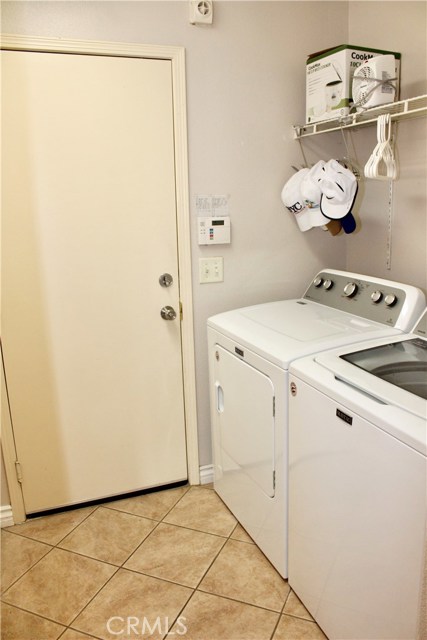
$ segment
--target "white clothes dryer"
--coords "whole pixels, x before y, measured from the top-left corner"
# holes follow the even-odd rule
[[[288,444],[288,372],[290,363],[298,358],[339,346],[381,337],[398,335],[412,327],[425,305],[425,298],[421,291],[413,287],[380,279],[342,271],[324,270],[313,279],[302,298],[268,303],[223,313],[208,319],[208,335],[212,437],[213,441],[214,488],[242,525],[283,577],[287,577]]]
[[[415,640],[420,625],[421,599],[425,560],[426,534],[427,372],[427,310],[411,334],[385,338],[308,357],[292,363],[290,368],[289,459],[289,583],[330,640]]]

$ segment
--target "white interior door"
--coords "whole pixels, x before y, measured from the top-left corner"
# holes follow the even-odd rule
[[[2,341],[15,442],[22,473],[25,508],[28,513],[183,480],[187,477],[179,305],[171,62],[166,60],[8,51],[2,53],[3,211],[3,250]],[[159,310],[168,304],[178,312],[175,320],[162,320]],[[165,272],[173,276],[172,286],[161,287],[158,277]]]

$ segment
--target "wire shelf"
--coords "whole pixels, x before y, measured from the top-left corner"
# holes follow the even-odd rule
[[[390,113],[392,121],[421,117],[427,115],[427,95],[420,96],[372,108],[360,113],[349,114],[338,119],[334,119],[301,125],[293,125],[294,137],[297,139],[339,130],[362,127],[376,123],[379,115]]]

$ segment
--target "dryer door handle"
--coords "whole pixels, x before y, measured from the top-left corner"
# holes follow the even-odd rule
[[[224,393],[222,388],[219,382],[215,382],[216,402],[216,408],[218,413],[222,413],[224,410]]]

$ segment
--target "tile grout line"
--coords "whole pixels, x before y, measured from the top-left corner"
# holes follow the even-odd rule
[[[66,537],[72,533],[81,525],[91,516],[98,510],[100,505],[98,505],[80,522],[74,527],[63,537],[56,543],[55,547],[59,548],[58,547],[59,544],[64,541]]]
[[[107,582],[103,585],[79,613],[75,617],[70,623],[70,628],[77,618],[79,617],[95,598],[121,569],[125,571],[129,571],[138,575],[144,575],[147,577],[193,590],[178,614],[174,619],[168,633],[172,629],[174,624],[190,601],[197,590],[197,586],[199,585],[227,542],[237,526],[238,522],[236,520],[236,524],[231,531],[228,537],[212,534],[202,531],[200,532],[209,535],[216,535],[216,537],[225,539],[223,543],[201,578],[198,582],[196,587],[191,587],[169,580],[150,575],[143,572],[124,567],[124,565],[130,558],[162,523],[171,526],[175,526],[179,527],[180,526],[169,523],[163,521],[171,511],[175,508],[188,492],[190,490],[190,486],[185,493],[176,501],[164,515],[162,520],[158,521],[155,527],[141,542],[121,565],[117,569]],[[180,527],[193,531],[195,530],[188,527]]]
[[[50,547],[49,551],[40,558],[32,565],[25,570],[23,574],[22,574],[15,580],[9,585],[5,591],[1,592],[1,600],[7,604],[9,604],[4,599],[8,591],[14,586],[26,575],[35,567],[55,549],[55,547],[50,545],[46,545]],[[45,544],[47,543],[42,543]]]
[[[116,570],[110,577],[78,613],[69,623],[69,628],[73,625],[76,620],[87,608],[91,603],[99,594],[110,582],[113,578],[113,577],[117,575],[120,570],[131,571],[123,566],[135,552],[151,534],[159,525],[163,521],[154,521],[158,523],[154,528],[141,542],[127,558],[121,565],[111,565],[116,567]],[[188,491],[188,489],[176,502],[167,513],[177,504]],[[104,564],[110,564],[109,562]],[[132,515],[137,515],[135,514],[129,514]],[[136,516],[139,517],[144,517],[142,516]]]
[[[151,520],[157,524],[142,540],[129,555],[119,567],[125,569],[124,565],[130,560],[130,559],[138,550],[158,528],[161,523],[162,525],[163,520],[178,503],[185,496],[189,489],[189,486],[181,497],[176,501],[164,515],[161,520],[156,520],[153,518],[147,518],[144,516],[138,516],[140,515],[130,513],[130,515],[136,515],[136,516]],[[129,513],[128,511],[123,513]],[[115,511],[120,511],[119,509]]]
[[[187,526],[173,523],[169,522],[164,522],[163,520],[158,523],[183,529],[190,531],[194,531],[199,533],[203,533],[203,534],[212,536],[226,540],[228,540],[229,536],[224,535],[215,533],[201,529],[194,528]]]
[[[197,592],[202,593],[198,588],[208,572],[230,538],[230,537],[237,527],[239,523],[236,518],[236,523],[227,537],[217,534],[175,524],[164,522],[164,519],[180,501],[186,494],[185,493],[182,497],[163,518],[162,522],[171,526],[177,526],[192,531],[197,531],[209,535],[213,535],[219,538],[223,538],[223,543],[198,582],[194,588],[190,596],[174,620],[167,634],[172,630],[176,622],[186,608],[194,597]],[[214,490],[205,488],[204,490]],[[226,507],[228,511],[228,507]]]
[[[200,586],[203,580],[222,551],[226,545],[230,540],[239,544],[249,544],[242,541],[231,538],[232,535],[237,527],[240,523],[236,520],[236,524],[213,559],[209,566],[204,573],[202,577],[195,588],[196,592],[212,595],[251,606],[254,606],[258,608],[276,613],[278,613],[278,621],[280,620],[280,616],[285,606],[289,593],[288,593],[282,606],[280,611],[278,612],[274,610],[263,607],[241,600],[236,599],[231,597],[213,593],[211,592],[200,589]]]
[[[260,609],[266,611],[277,614],[279,617],[278,623],[281,617],[285,616],[306,622],[317,624],[314,619],[310,620],[307,618],[290,613],[285,613],[284,610],[287,601],[292,590],[291,588],[285,599],[285,603],[283,605],[280,610],[272,609],[265,606],[260,605],[250,602],[222,594],[204,590],[199,588],[199,586],[194,589],[199,593],[215,596],[216,597],[221,598]]]
[[[177,615],[174,619],[167,632],[163,637],[164,639],[168,636],[176,622],[190,602],[193,598],[195,593],[196,593],[196,589],[193,589],[192,592],[187,600],[180,610]]]
[[[61,633],[61,635],[66,631],[67,627],[64,623],[58,622],[58,621],[41,614],[31,611],[15,604],[12,604],[3,600],[2,599],[2,603],[7,605],[14,609],[21,611],[24,613],[29,614],[37,618],[40,618],[47,621],[58,625],[59,626],[64,627],[64,629]]]
[[[99,594],[110,582],[113,578],[120,570],[122,568],[115,565],[111,566],[115,566],[116,570],[108,579],[96,592],[84,606],[72,619],[68,624],[68,627],[70,627],[82,613],[86,610],[89,605]],[[107,564],[109,563],[104,563]],[[84,633],[86,632],[81,632]]]
[[[184,486],[186,490],[167,511],[162,517],[162,519],[158,521],[161,522],[180,501],[183,497],[187,494],[191,487],[189,484],[188,487]],[[122,510],[118,509],[113,506],[115,502],[120,502],[118,501],[113,501],[104,507],[116,511],[127,513],[131,515],[134,515],[138,517],[143,517],[147,518],[148,517],[139,515],[141,514],[136,514],[122,509]],[[144,495],[155,495],[155,493],[151,494],[144,494],[139,497],[144,497]],[[156,518],[148,518],[154,520]],[[160,491],[156,493],[162,493]]]
[[[98,505],[86,516],[83,519],[83,520],[74,526],[62,537],[55,543],[50,543],[15,531],[11,531],[10,528],[5,528],[4,531],[28,540],[30,540],[56,548],[60,543],[78,527],[84,522],[98,509],[100,505]],[[38,519],[31,520],[31,519],[24,522],[14,526],[19,526],[24,525],[33,521],[35,522]],[[40,517],[40,519],[52,517],[60,514],[52,514],[52,516],[47,515]],[[66,511],[61,513],[67,513]]]
[[[279,619],[282,614],[280,609],[280,611],[246,601],[235,598],[225,595],[202,590],[198,587],[194,590],[200,593],[210,595],[228,600],[234,602],[252,607],[273,613],[279,616]]]
[[[286,581],[289,587],[289,590],[287,595],[285,599],[281,610],[278,617],[277,621],[270,637],[270,640],[274,640],[273,639],[278,627],[283,615],[284,615],[284,611],[285,607],[290,595],[291,591],[290,584],[289,586],[288,580]]]
[[[83,553],[62,548],[58,546],[81,525],[97,511],[102,505],[97,505],[93,510],[54,544],[47,543],[31,537],[22,534],[18,532],[8,531],[5,528],[5,532],[10,533],[24,539],[32,541],[50,547],[48,551],[15,580],[11,583],[5,591],[1,593],[1,600],[10,606],[16,606],[6,601],[8,591],[14,586],[35,567],[55,549],[73,554],[112,566],[117,569],[107,581],[75,616],[70,623],[71,625],[76,619],[86,608],[99,593],[110,581],[124,565],[135,552],[159,525],[162,521],[151,520],[157,523],[154,528],[129,555],[120,566],[110,562],[89,556]],[[14,607],[29,613],[57,623],[63,625],[63,623],[44,617],[30,610],[19,607]],[[188,487],[184,493],[170,508],[162,518],[166,517],[170,512],[186,494],[190,487]],[[136,514],[129,514],[146,519],[144,516],[139,516]],[[48,515],[42,517],[49,517]]]
[[[275,610],[264,607],[226,596],[221,595],[201,590],[200,586],[203,580],[222,551],[227,543],[230,541],[242,544],[255,544],[252,542],[249,543],[241,540],[234,539],[231,537],[240,523],[231,512],[225,503],[221,500],[223,505],[236,521],[236,523],[230,532],[225,538],[224,543],[218,551],[201,578],[195,588],[195,592],[204,593],[212,595],[251,606],[254,606],[260,609],[272,612],[278,614],[278,620],[276,626],[280,620],[280,617],[285,606],[290,593],[289,591],[279,612]],[[214,491],[215,495],[219,495],[212,489],[209,490]],[[273,566],[270,561],[268,561],[272,567]],[[181,525],[173,525],[177,527]],[[210,535],[216,535],[215,533]],[[273,567],[275,571],[277,570]]]
[[[189,485],[186,490],[166,512],[160,520],[121,510],[108,507],[104,504],[99,504],[54,545],[11,531],[6,531],[27,539],[43,544],[50,548],[45,555],[40,558],[10,585],[1,597],[6,596],[7,591],[13,586],[56,548],[63,551],[85,557],[104,564],[114,567],[115,571],[90,599],[86,604],[65,627],[64,624],[10,603],[5,603],[9,606],[59,625],[64,628],[58,638],[62,637],[67,629],[71,629],[74,622],[87,608],[91,603],[118,573],[120,569],[179,586],[189,589],[191,593],[168,629],[167,634],[171,631],[177,620],[197,592],[228,600],[277,614],[278,618],[270,638],[274,636],[282,616],[286,615],[307,622],[316,622],[300,616],[291,614],[285,614],[284,610],[292,590],[289,586],[289,591],[279,612],[275,610],[235,598],[201,590],[200,585],[229,540],[237,544],[255,544],[251,542],[231,538],[240,523],[237,521],[227,536],[164,521],[165,519],[187,494],[192,489]],[[181,528],[222,539],[223,542],[206,569],[204,571],[202,576],[194,587],[171,580],[151,575],[141,571],[125,568],[125,565],[136,551],[143,545],[162,523],[169,526]],[[58,546],[101,507],[103,507],[138,517],[150,520],[156,523],[154,527],[135,548],[120,565],[88,556],[83,553],[62,548]],[[223,503],[228,512],[232,515],[227,506]],[[205,487],[203,490],[212,490]]]
[[[1,595],[1,600],[3,603],[21,610],[35,616],[55,623],[61,626],[65,626],[65,631],[86,608],[99,593],[110,581],[117,573],[121,567],[104,561],[94,560],[106,565],[113,566],[116,570],[100,588],[96,592],[84,606],[72,619],[69,623],[60,622],[51,618],[48,618],[37,612],[37,613],[29,609],[26,609],[21,606],[17,606],[3,599],[7,592]],[[25,572],[14,584],[15,584],[45,557],[46,557],[57,547],[52,547],[52,549],[36,563]],[[59,550],[93,560],[95,559],[88,556],[60,548]]]

